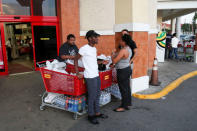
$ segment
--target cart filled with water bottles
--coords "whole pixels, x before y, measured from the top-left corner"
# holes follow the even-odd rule
[[[37,64],[40,68],[40,70],[46,91],[44,93],[42,97],[42,103],[40,107],[40,110],[44,110],[45,105],[46,106],[55,108],[67,111],[74,113],[73,118],[76,119],[78,118],[78,115],[82,115],[86,113],[86,95],[87,91],[84,79],[80,79],[76,76],[75,71],[74,65],[66,63],[66,67],[63,68],[64,64],[65,63],[59,63],[55,60],[51,63],[56,63],[57,68],[56,68],[52,70],[50,66],[46,66],[48,62],[49,65],[49,61],[42,63],[37,63]],[[99,73],[101,81],[101,90],[104,90],[112,85],[112,70],[110,69],[111,70],[106,70]],[[100,101],[103,105],[109,103],[111,100],[111,96],[106,91],[102,91]],[[81,74],[83,74],[84,68],[80,67],[78,67],[79,70]],[[108,99],[103,100],[105,99],[103,98],[107,96]]]

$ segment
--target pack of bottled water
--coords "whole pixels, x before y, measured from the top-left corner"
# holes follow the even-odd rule
[[[61,108],[65,108],[66,103],[64,102],[66,101],[64,96],[62,95],[60,96],[55,97],[52,101],[52,105],[53,104]]]
[[[111,102],[111,94],[110,93],[105,91],[101,91],[100,99],[99,102],[100,106],[106,105],[107,104]]]
[[[52,100],[52,104],[59,107],[72,112],[76,112],[80,111],[85,108],[86,104],[86,97],[84,96],[75,97],[73,96],[58,96],[56,97]]]
[[[112,93],[110,94],[117,98],[120,99],[122,99],[121,95],[118,84],[112,84],[112,86],[106,89],[106,91]]]

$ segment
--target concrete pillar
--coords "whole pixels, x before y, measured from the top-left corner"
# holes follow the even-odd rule
[[[176,19],[171,19],[171,32],[172,34],[176,32],[175,31]]]
[[[160,32],[162,29],[162,12],[161,11],[157,11],[157,28]]]
[[[181,17],[177,17],[176,20],[176,28],[177,38],[179,38],[180,40],[181,30]]]
[[[157,0],[148,0],[150,1],[149,5],[150,3],[149,8],[149,17],[150,27],[148,41],[149,39],[148,46],[148,68],[151,69],[152,69],[153,65],[154,58],[156,57],[156,34],[160,31],[157,28],[157,8],[153,8],[156,6],[157,6]]]
[[[124,0],[124,2],[121,1],[123,0],[115,0],[115,24],[114,28],[116,43],[116,47],[117,47],[121,37],[121,31],[124,29],[128,29],[133,39],[136,43],[138,52],[138,56],[136,58],[134,62],[132,78],[131,82],[132,92],[135,92],[143,90],[148,88],[149,86],[149,77],[147,73],[148,69],[148,57],[149,59],[148,52],[149,39],[150,23],[150,6],[156,9],[156,1],[154,0],[146,1],[148,0]],[[156,15],[157,10],[151,13],[155,15]],[[155,19],[156,22],[156,17],[151,20]]]
[[[59,1],[60,7],[58,10],[58,14],[60,22],[59,27],[60,25],[60,33],[61,43],[65,42],[66,40],[66,36],[71,33],[71,34],[75,34],[75,35],[78,39],[80,35],[79,36],[80,30],[80,23],[79,18],[80,20],[79,11],[79,0],[61,0]]]

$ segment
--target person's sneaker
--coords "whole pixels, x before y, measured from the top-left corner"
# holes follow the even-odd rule
[[[89,119],[90,123],[95,124],[99,124],[99,122],[95,116],[88,116],[88,121]]]

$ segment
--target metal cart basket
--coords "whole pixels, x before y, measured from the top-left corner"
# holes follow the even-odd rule
[[[84,79],[78,79],[78,77],[76,76],[71,75],[58,72],[46,69],[43,67],[41,67],[40,70],[44,84],[46,91],[43,95],[42,98],[42,103],[40,107],[40,110],[43,110],[45,105],[46,106],[47,106],[72,112],[74,113],[74,119],[77,119],[78,115],[82,115],[86,113],[86,109],[84,108],[81,109],[81,111],[76,111],[66,110],[66,108],[60,107],[54,104],[49,104],[44,102],[44,98],[47,96],[48,92],[56,93],[61,94],[69,95],[77,97],[85,94],[86,92],[86,88],[85,84]]]

